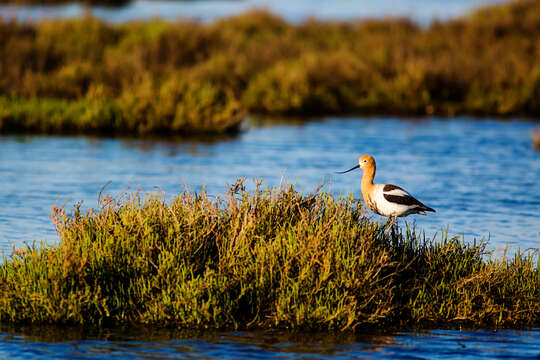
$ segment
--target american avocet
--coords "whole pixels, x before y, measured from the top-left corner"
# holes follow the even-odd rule
[[[380,215],[388,217],[391,222],[389,227],[392,226],[397,217],[403,217],[412,214],[417,214],[426,215],[425,211],[435,212],[435,210],[426,206],[421,202],[413,197],[406,191],[398,186],[390,184],[373,184],[376,170],[376,164],[374,158],[369,155],[364,155],[359,158],[359,164],[348,170],[338,173],[342,174],[359,168],[363,169],[363,175],[361,183],[361,190],[365,203],[370,210]]]

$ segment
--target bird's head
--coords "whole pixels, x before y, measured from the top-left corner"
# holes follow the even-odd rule
[[[349,172],[356,169],[361,168],[363,169],[368,168],[375,167],[375,161],[373,157],[369,155],[364,155],[360,157],[358,161],[358,165],[355,166],[347,171],[339,172],[337,172],[341,174]]]
[[[368,155],[364,155],[360,157],[358,161],[358,165],[360,168],[364,168],[373,167],[375,163],[374,159],[372,156]]]

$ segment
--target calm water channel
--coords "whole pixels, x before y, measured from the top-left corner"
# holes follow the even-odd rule
[[[144,191],[163,191],[169,200],[186,187],[199,192],[205,183],[208,194],[219,196],[238,177],[264,178],[267,185],[276,185],[285,180],[297,183],[299,188],[309,192],[325,179],[325,189],[336,194],[352,192],[358,197],[361,171],[335,176],[334,171],[346,170],[355,165],[359,155],[370,152],[377,161],[377,181],[400,184],[428,205],[437,209],[437,213],[406,218],[432,237],[448,225],[450,234],[463,234],[466,242],[489,236],[489,248],[499,252],[509,245],[511,250],[540,247],[540,154],[533,149],[530,131],[540,124],[526,121],[473,120],[468,118],[408,120],[378,117],[374,118],[328,118],[309,121],[285,122],[249,119],[240,135],[203,141],[197,140],[103,138],[3,135],[0,140],[0,250],[8,255],[12,249],[37,240],[54,245],[58,240],[49,218],[51,205],[67,202],[68,209],[81,199],[85,208],[96,207],[99,190],[110,181],[104,192],[116,197],[140,187]],[[408,332],[374,335],[345,335],[313,334],[305,336],[279,333],[218,333],[212,332],[194,333],[149,329],[115,329],[90,332],[77,329],[40,328],[0,328],[0,358],[91,358],[105,355],[123,358],[398,358],[540,358],[540,329],[525,331],[460,331],[440,330],[421,333]]]

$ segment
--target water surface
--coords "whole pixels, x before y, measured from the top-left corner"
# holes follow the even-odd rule
[[[413,215],[399,221],[401,226],[407,221],[426,231],[429,238],[448,226],[451,235],[464,235],[467,242],[490,238],[490,249],[501,250],[508,246],[515,249],[540,248],[540,152],[533,150],[530,131],[536,124],[525,121],[472,120],[467,118],[410,120],[375,117],[371,118],[329,118],[291,124],[251,119],[239,135],[207,142],[166,139],[137,139],[0,135],[0,251],[9,254],[12,246],[19,247],[34,240],[54,244],[58,239],[49,217],[51,205],[67,203],[66,208],[71,209],[76,202],[83,201],[83,208],[96,208],[98,194],[107,183],[104,193],[117,197],[139,188],[143,191],[164,191],[168,200],[188,187],[194,191],[201,191],[204,185],[211,196],[224,194],[227,185],[242,177],[248,177],[248,187],[253,188],[253,178],[264,178],[265,184],[273,186],[283,181],[296,182],[300,190],[310,192],[324,181],[325,189],[335,194],[352,192],[361,198],[360,187],[361,170],[337,176],[334,172],[348,169],[355,165],[359,156],[365,153],[373,155],[377,162],[376,182],[398,184],[438,212],[425,216]]]
[[[409,17],[418,23],[426,25],[436,19],[443,20],[463,15],[480,6],[493,3],[500,3],[504,0],[408,0],[404,1],[384,0],[375,1],[365,0],[352,1],[344,0],[211,0],[185,1],[142,0],[137,0],[120,7],[107,7],[99,6],[89,7],[75,3],[68,3],[63,5],[45,6],[0,5],[0,16],[5,18],[14,17],[20,20],[34,20],[42,18],[63,18],[78,17],[84,14],[91,13],[99,18],[112,22],[123,22],[157,17],[170,20],[184,18],[208,21],[237,14],[255,8],[264,8],[282,16],[290,21],[296,22],[312,17],[329,20],[342,20],[364,18]]]
[[[32,327],[4,328],[0,332],[0,356],[12,359],[38,359],[59,358],[82,359],[110,357],[125,359],[171,359],[175,358],[236,359],[286,359],[293,358],[316,359],[378,359],[389,358],[412,359],[450,359],[454,358],[469,359],[537,359],[540,354],[540,330],[524,331],[503,330],[495,331],[472,331],[438,330],[422,332],[399,332],[383,334],[372,333],[368,334],[296,333],[275,331],[243,332],[185,331],[168,329],[138,328],[105,329],[90,331],[74,328]]]

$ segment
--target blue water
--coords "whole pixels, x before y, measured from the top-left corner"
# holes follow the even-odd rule
[[[311,17],[330,20],[342,20],[360,18],[408,17],[420,24],[426,25],[436,19],[444,20],[462,15],[478,7],[486,4],[503,2],[503,0],[410,0],[403,1],[385,0],[372,1],[368,0],[351,1],[347,0],[211,0],[185,1],[150,0],[138,0],[121,7],[106,7],[100,6],[88,7],[75,3],[68,3],[64,5],[44,6],[0,5],[0,17],[8,18],[12,17],[22,20],[34,20],[42,18],[62,18],[77,17],[89,12],[102,19],[113,22],[123,22],[138,19],[160,18],[171,19],[187,18],[207,21],[240,13],[253,8],[262,8],[270,10],[293,22],[301,21]]]
[[[121,359],[171,359],[175,358],[200,359],[289,359],[293,358],[314,359],[453,359],[537,359],[540,355],[540,329],[525,331],[502,330],[496,331],[472,331],[438,330],[422,332],[400,332],[384,334],[351,334],[264,332],[230,332],[202,331],[196,332],[147,328],[123,329],[106,329],[95,332],[78,329],[40,328],[27,327],[18,329],[2,329],[10,332],[0,332],[0,357],[12,359],[45,359],[54,358],[87,359],[110,357]]]

